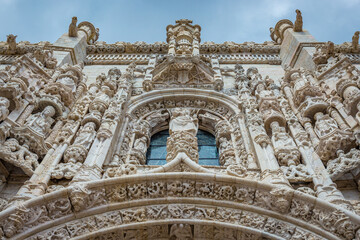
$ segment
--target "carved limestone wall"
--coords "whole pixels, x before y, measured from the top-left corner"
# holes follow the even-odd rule
[[[263,43],[201,42],[201,27],[186,19],[181,19],[166,28],[166,42],[146,43],[141,41],[133,43],[117,42],[111,45],[99,40],[99,30],[86,20],[77,25],[77,18],[73,17],[67,32],[54,43],[16,43],[16,35],[8,34],[6,42],[0,42],[0,239],[271,239],[360,239],[360,159],[360,72],[355,64],[359,56],[358,31],[352,38],[352,42],[339,45],[316,42],[303,27],[301,11],[296,9],[295,21],[281,20],[270,31],[272,41]],[[162,165],[151,165],[148,156],[157,146],[161,146]],[[215,152],[211,166],[202,164],[204,150]],[[203,131],[213,137],[210,144],[200,138]],[[158,134],[165,134],[161,144],[156,145]]]

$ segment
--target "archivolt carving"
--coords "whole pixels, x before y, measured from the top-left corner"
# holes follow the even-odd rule
[[[182,174],[183,178],[174,184],[172,174],[159,174],[151,176],[141,176],[145,181],[140,180],[138,176],[105,180],[82,185],[78,185],[46,195],[39,201],[35,199],[21,206],[11,208],[7,211],[0,214],[1,222],[5,236],[17,239],[37,233],[41,236],[55,236],[61,233],[71,237],[79,236],[88,237],[87,233],[98,235],[112,230],[106,228],[117,226],[121,229],[128,229],[127,224],[135,224],[139,222],[144,222],[146,227],[159,224],[164,220],[178,221],[183,224],[201,224],[203,220],[227,223],[227,226],[238,226],[239,230],[245,226],[254,233],[260,230],[271,236],[276,236],[288,239],[295,236],[315,236],[319,239],[323,238],[330,239],[338,237],[345,239],[353,239],[360,222],[360,218],[345,210],[333,206],[307,195],[290,189],[280,188],[258,183],[257,188],[253,181],[241,180],[236,183],[232,177],[222,177],[222,182],[215,182],[213,174]],[[76,220],[73,211],[82,213],[82,218]],[[309,220],[318,227],[308,224]],[[113,206],[109,212],[108,204]],[[243,209],[244,203],[249,207]],[[97,214],[93,215],[95,206]],[[56,226],[51,220],[57,221]]]

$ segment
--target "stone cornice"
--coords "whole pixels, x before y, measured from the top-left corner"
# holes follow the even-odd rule
[[[5,46],[0,46],[0,64],[11,64],[16,61],[15,60],[19,58],[23,55],[29,53],[33,53],[37,50],[51,50],[56,51],[69,52],[72,60],[73,64],[77,64],[77,61],[75,56],[75,52],[73,48],[66,47],[56,46],[49,44],[44,45],[34,44],[26,44],[24,45],[18,45],[16,50],[16,54],[10,55],[12,54],[7,54],[6,51],[7,47]]]
[[[338,44],[334,46],[334,50],[336,54],[337,53],[345,54],[351,61],[354,64],[360,63],[360,52],[353,52],[351,46],[351,45],[344,43],[342,44]],[[327,42],[302,42],[298,44],[296,49],[294,53],[291,58],[290,67],[294,67],[303,48],[306,47],[318,47],[325,46]]]
[[[120,54],[124,53],[151,54],[163,54],[167,53],[168,48],[168,44],[163,42],[158,42],[150,44],[144,42],[126,43],[122,42],[113,44],[107,44],[100,42],[102,43],[87,46],[87,54]],[[232,53],[241,53],[274,54],[278,54],[280,51],[280,45],[274,44],[244,43],[240,44],[232,42],[227,42],[220,44],[215,43],[211,42],[205,42],[200,45],[200,53],[206,54],[221,53],[225,54]]]

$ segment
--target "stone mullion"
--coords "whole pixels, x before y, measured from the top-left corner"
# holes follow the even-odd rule
[[[170,136],[167,140],[167,151],[166,162],[170,162],[176,159],[181,155],[184,154],[190,159],[198,164],[199,157],[198,150],[198,146],[196,134],[198,130],[198,123],[196,119],[196,124],[192,123],[190,129],[179,129],[179,126],[175,126],[173,130],[173,126],[172,121],[178,117],[186,116],[187,125],[191,119],[192,122],[194,120],[187,111],[191,111],[187,109],[177,108],[179,109],[173,109],[174,112],[178,111],[178,112],[175,118],[173,113],[171,117],[169,129]],[[180,120],[181,123],[184,120]]]

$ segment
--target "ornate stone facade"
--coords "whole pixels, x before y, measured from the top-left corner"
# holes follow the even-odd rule
[[[186,19],[181,19],[166,28],[166,42],[147,43],[143,42],[108,44],[99,40],[99,29],[89,22],[77,23],[77,18],[73,16],[68,31],[54,43],[44,42],[36,44],[16,41],[16,35],[8,34],[6,42],[0,42],[0,239],[175,239],[179,240],[192,239],[360,239],[360,149],[360,67],[359,32],[355,32],[351,42],[338,45],[316,41],[303,27],[302,11],[296,10],[296,21],[281,20],[270,31],[271,40],[262,44],[225,42],[221,44],[201,41],[201,27]],[[201,159],[203,139],[197,134],[203,131],[212,134],[217,148],[218,166],[202,165]],[[155,135],[164,130],[168,132],[163,165],[147,165]]]

